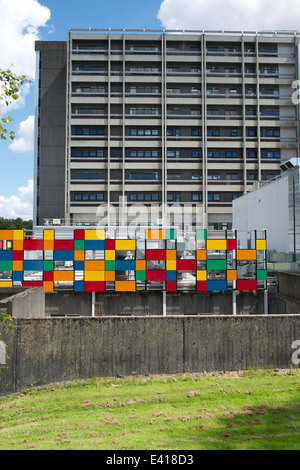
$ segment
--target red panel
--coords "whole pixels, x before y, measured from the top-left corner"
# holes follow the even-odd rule
[[[167,281],[166,284],[166,290],[169,291],[177,291],[177,282],[175,281]]]
[[[197,269],[197,261],[195,260],[177,260],[177,271],[196,271]]]
[[[45,281],[52,282],[54,279],[54,275],[53,271],[44,271],[43,274],[43,280]]]
[[[146,260],[157,260],[155,261],[162,260],[166,260],[166,250],[146,250]]]
[[[207,281],[197,281],[197,291],[207,291]]]
[[[105,250],[115,250],[115,240],[105,240]]]
[[[22,286],[25,287],[43,287],[43,281],[23,281]]]
[[[229,240],[231,239],[227,240],[227,250],[236,250],[237,248],[237,241],[233,239],[234,240]]]
[[[151,270],[147,271],[146,272],[146,281],[165,281],[166,279],[166,271],[160,270],[155,270],[149,271]]]
[[[85,231],[83,230],[75,230],[74,233],[74,240],[84,240],[85,238]]]
[[[26,250],[43,250],[44,248],[44,241],[42,240],[24,240],[23,249]]]
[[[105,282],[103,281],[88,281],[84,282],[84,291],[89,292],[104,292],[105,290]]]
[[[257,281],[247,280],[238,280],[237,283],[237,291],[256,291],[257,289]]]
[[[22,261],[23,259],[23,251],[21,250],[14,250],[13,253],[13,260],[16,261]]]
[[[54,250],[74,250],[74,241],[72,240],[58,240],[54,241]]]

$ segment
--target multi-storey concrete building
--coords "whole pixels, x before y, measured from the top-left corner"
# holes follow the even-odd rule
[[[202,220],[193,220],[197,225],[203,223],[213,229],[232,228],[232,200],[250,190],[254,181],[270,179],[280,173],[279,163],[299,155],[299,136],[298,107],[292,101],[293,83],[299,77],[299,59],[298,54],[300,34],[284,32],[247,33],[140,31],[84,31],[70,30],[67,42],[37,42],[37,90],[35,207],[36,225],[42,225],[46,219],[64,219],[66,224],[88,223],[96,220],[97,205],[105,202],[120,210],[126,196],[129,205],[139,202],[146,205],[161,204],[163,208],[175,204],[188,204],[203,205],[204,215]]]

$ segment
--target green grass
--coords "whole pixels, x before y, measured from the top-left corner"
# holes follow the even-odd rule
[[[252,371],[235,373],[195,374],[116,378],[97,378],[64,385],[30,389],[16,395],[0,398],[0,450],[20,450],[24,449],[53,450],[77,449],[88,450],[236,450],[300,450],[300,371],[296,369],[281,371]]]

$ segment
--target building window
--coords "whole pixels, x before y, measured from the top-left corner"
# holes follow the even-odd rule
[[[179,158],[180,156],[180,150],[168,150],[167,153],[167,158]]]
[[[158,180],[159,178],[159,173],[157,172],[138,172],[134,173],[130,173],[130,179],[133,180]]]
[[[181,194],[179,193],[168,193],[167,196],[167,201],[170,202],[181,202]]]
[[[238,158],[239,156],[238,151],[232,150],[228,151],[226,151],[226,158]]]
[[[159,202],[159,197],[158,193],[130,193],[129,198],[130,201],[133,202]]]
[[[157,94],[159,93],[159,89],[158,87],[144,86],[139,86],[137,87],[130,87],[130,93],[135,94]]]
[[[159,109],[157,108],[130,108],[130,115],[158,115],[159,113]]]
[[[192,193],[192,202],[202,202],[202,192],[198,192],[196,193]]]
[[[75,135],[80,136],[80,135],[85,136],[104,136],[104,128],[75,128]]]
[[[144,150],[130,150],[129,156],[135,158],[158,158],[159,155],[158,150],[146,150],[142,149]]]
[[[158,129],[154,129],[136,128],[131,128],[130,131],[130,135],[133,136],[158,136]]]
[[[192,128],[191,135],[194,136],[202,136],[202,129],[198,128],[194,128],[193,130]]]
[[[219,202],[221,200],[221,196],[220,193],[208,193],[208,201],[211,202]]]
[[[73,171],[72,172],[72,179],[91,180],[102,180],[105,178],[105,174],[103,171],[85,170],[75,170]]]
[[[207,132],[207,136],[220,136],[220,129],[208,129]]]
[[[81,193],[77,192],[75,193],[74,194],[74,201],[77,202],[103,202],[104,200],[104,194],[102,193],[94,193],[90,192],[90,193],[85,192]]]
[[[202,151],[200,150],[192,150],[192,158],[202,158]]]
[[[72,152],[72,157],[79,158],[100,158],[104,157],[104,150],[102,149],[73,149]]]
[[[220,151],[214,150],[208,150],[207,154],[208,158],[220,158]]]

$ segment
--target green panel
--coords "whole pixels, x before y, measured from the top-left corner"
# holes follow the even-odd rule
[[[13,262],[11,261],[0,261],[0,271],[12,271]]]
[[[257,270],[257,280],[260,281],[267,281],[267,270]]]
[[[105,271],[115,271],[115,260],[106,260],[105,263]]]
[[[84,240],[75,240],[75,245],[74,243],[75,250],[82,251],[84,250]]]
[[[225,260],[207,260],[207,271],[218,271],[227,270],[227,261]]]
[[[136,281],[146,281],[146,271],[136,271]]]
[[[207,231],[205,230],[197,230],[196,235],[197,240],[201,241],[202,240],[207,240]]]
[[[53,271],[54,269],[54,262],[50,260],[44,260],[43,267],[44,267],[44,271]]]
[[[177,238],[177,231],[174,229],[167,229],[166,232],[166,240],[176,240]]]

